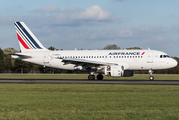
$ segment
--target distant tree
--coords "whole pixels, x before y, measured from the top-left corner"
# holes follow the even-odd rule
[[[7,73],[11,73],[12,71],[13,63],[12,65],[13,59],[9,56],[11,55],[4,54],[5,58],[4,57],[5,62],[4,60],[5,68],[5,72]]]
[[[29,73],[31,70],[33,66],[31,63],[29,63],[22,61],[16,59],[14,64],[15,66],[14,65],[14,70],[12,70],[16,73]]]
[[[58,49],[57,49],[54,47],[51,46],[47,49],[55,51],[53,50],[60,50]]]
[[[107,45],[102,49],[107,50],[119,50],[121,48],[119,47],[115,44],[112,45],[112,44],[108,45]]]
[[[4,72],[5,68],[4,59],[4,53],[2,49],[0,47],[0,71],[1,73]]]
[[[18,51],[13,48],[4,48],[3,50],[5,54],[12,53],[17,53]]]
[[[131,50],[141,50],[141,48],[139,47],[129,47],[131,48],[126,48],[124,49]]]

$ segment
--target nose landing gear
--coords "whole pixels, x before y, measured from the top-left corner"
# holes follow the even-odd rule
[[[152,75],[153,71],[151,70],[153,69],[149,70],[150,77],[149,78],[151,82],[152,80],[153,82],[154,78]]]

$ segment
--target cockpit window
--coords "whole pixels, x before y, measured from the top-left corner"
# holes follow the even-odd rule
[[[168,55],[160,55],[160,58],[170,58],[170,56]]]

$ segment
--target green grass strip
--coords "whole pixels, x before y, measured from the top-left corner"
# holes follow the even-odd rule
[[[175,120],[179,119],[179,87],[175,86],[149,85],[104,85],[70,84],[0,84],[0,120],[17,120],[21,119],[26,120],[30,119],[31,120],[47,120],[51,119],[56,120],[63,119],[68,120],[72,119],[85,120],[97,119],[102,120],[120,120],[118,119],[127,120],[152,120],[157,119],[164,120]]]

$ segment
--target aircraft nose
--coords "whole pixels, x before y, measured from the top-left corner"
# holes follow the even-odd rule
[[[171,63],[172,67],[176,67],[178,63],[174,58]]]

